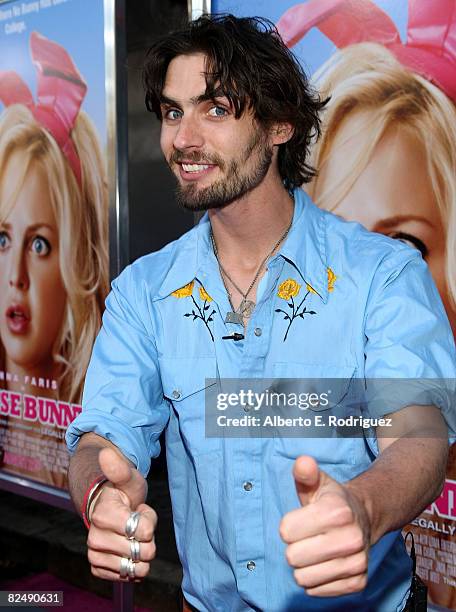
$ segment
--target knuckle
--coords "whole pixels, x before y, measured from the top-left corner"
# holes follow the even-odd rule
[[[305,572],[301,570],[295,570],[294,573],[294,578],[296,582],[299,586],[304,587],[308,586]]]
[[[88,535],[87,540],[87,545],[89,549],[95,549],[99,548],[99,539],[97,535],[91,530]]]
[[[93,552],[95,551],[89,549],[88,552],[87,556],[90,564],[93,566],[94,565],[98,565],[97,560],[97,553]]]
[[[362,551],[364,547],[364,538],[361,530],[358,528],[352,531],[352,533],[349,539],[349,545],[348,547],[351,552],[354,553]]]
[[[154,542],[149,542],[151,543],[147,543],[143,544],[141,552],[141,557],[144,561],[148,561],[154,558],[155,556],[156,551],[156,547]]]
[[[104,525],[105,517],[106,513],[100,509],[101,508],[97,505],[93,511],[91,517],[91,523],[94,525],[98,527],[103,527]]]
[[[144,578],[149,572],[150,564],[146,562],[141,562],[137,567],[135,574],[137,578]]]
[[[288,546],[285,551],[285,555],[287,563],[291,566],[295,565],[294,564],[294,557],[293,552],[294,551],[290,550],[290,546]]]
[[[152,524],[148,522],[143,525],[142,532],[145,541],[148,542],[152,541],[154,534],[154,529]]]
[[[367,556],[365,553],[361,553],[361,554],[357,556],[352,566],[352,572],[355,574],[363,574],[367,572],[368,563],[367,560]]]
[[[367,577],[364,573],[363,575],[359,575],[354,577],[347,580],[347,592],[352,593],[358,592],[364,589],[367,583]]]
[[[294,567],[298,567],[296,551],[294,546],[293,545],[289,545],[286,549],[285,554],[286,559],[289,565]]]
[[[153,528],[154,529],[156,528],[158,521],[158,516],[155,510],[151,508],[150,513],[151,511],[151,517]]]
[[[279,534],[283,541],[288,543],[290,541],[289,534],[288,524],[286,520],[284,519],[283,519],[280,524],[279,529]]]
[[[93,576],[103,579],[103,573],[101,569],[96,566],[91,565],[91,572]]]
[[[335,525],[343,525],[350,524],[354,519],[353,511],[348,504],[339,502],[339,504],[335,504],[332,509],[331,513],[331,517]]]

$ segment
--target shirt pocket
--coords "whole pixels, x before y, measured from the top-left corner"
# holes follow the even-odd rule
[[[220,450],[220,439],[206,437],[205,430],[205,417],[206,395],[216,388],[215,382],[217,370],[215,357],[197,357],[187,358],[159,357],[159,363],[164,397],[168,400],[173,410],[174,415],[172,431],[168,432],[167,444],[181,442],[192,457]]]
[[[329,415],[343,416],[356,415],[358,408],[356,402],[357,384],[356,373],[358,369],[354,365],[320,364],[297,362],[279,362],[272,365],[275,383],[288,391],[302,392],[306,391],[319,394],[325,394],[329,401],[313,405],[309,404],[305,410],[298,411],[303,418],[310,420],[310,425],[299,428],[293,427],[292,437],[287,437],[286,431],[281,431],[282,435],[274,440],[274,452],[277,457],[292,462],[299,456],[305,454],[314,457],[321,468],[340,481],[353,477],[353,466],[368,466],[364,436],[352,435],[349,429],[342,433],[338,427],[330,426],[320,427],[314,426],[320,416],[326,423]],[[286,379],[297,379],[297,383],[287,383]],[[305,384],[298,381],[306,381]]]

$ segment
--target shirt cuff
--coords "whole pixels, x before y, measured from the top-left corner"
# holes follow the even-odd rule
[[[66,433],[66,441],[69,452],[73,454],[76,450],[80,438],[84,433],[92,432],[108,440],[117,447],[129,459],[133,462],[142,475],[146,477],[150,468],[150,459],[159,455],[160,451],[160,444],[158,440],[152,441],[153,432],[148,432],[151,434],[149,438],[149,449],[144,438],[142,428],[135,428],[105,412],[95,409],[88,411],[82,412],[70,425]],[[161,432],[156,432],[157,438]]]

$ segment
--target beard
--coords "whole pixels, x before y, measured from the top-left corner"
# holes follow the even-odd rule
[[[242,197],[260,184],[266,175],[270,167],[273,154],[273,147],[267,145],[265,134],[258,130],[253,135],[250,141],[240,157],[232,160],[227,164],[217,155],[206,155],[202,153],[184,154],[180,151],[175,151],[171,157],[170,164],[177,163],[184,159],[191,162],[214,164],[223,172],[225,171],[225,176],[207,187],[198,189],[196,183],[185,186],[178,184],[176,190],[176,201],[184,208],[193,212],[223,207]],[[243,170],[251,155],[257,154],[255,166],[248,171]]]

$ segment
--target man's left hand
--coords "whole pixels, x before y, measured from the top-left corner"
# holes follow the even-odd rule
[[[365,506],[348,484],[340,484],[320,469],[313,458],[303,455],[295,461],[293,473],[299,498],[302,507],[286,514],[281,521],[280,532],[282,539],[287,543],[286,556],[288,563],[295,568],[294,574],[296,582],[306,589],[307,594],[314,596],[336,596],[362,591],[367,583],[368,552],[370,545],[370,520]]]

